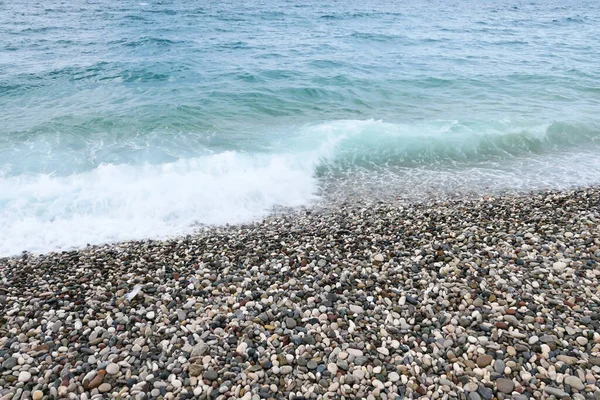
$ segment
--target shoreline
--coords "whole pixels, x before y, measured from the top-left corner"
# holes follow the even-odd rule
[[[472,199],[444,200],[410,204],[382,202],[362,206],[341,205],[328,209],[275,215],[253,224],[209,229],[203,233],[166,240],[133,241],[41,255],[27,254],[0,260],[0,398],[139,398],[383,398],[449,398],[490,399],[565,398],[600,398],[600,191],[599,187]],[[139,292],[129,301],[126,294]]]
[[[507,190],[493,192],[475,191],[467,191],[447,192],[440,196],[431,194],[421,199],[414,197],[403,197],[399,195],[388,195],[369,198],[359,195],[352,195],[345,200],[338,198],[321,198],[313,202],[298,207],[280,206],[275,207],[263,216],[247,222],[237,223],[211,224],[206,225],[198,223],[193,231],[161,237],[136,238],[123,240],[118,240],[89,244],[79,247],[75,246],[46,251],[38,251],[24,250],[11,255],[0,255],[0,262],[27,257],[41,258],[65,253],[95,251],[103,250],[108,252],[113,248],[131,245],[136,246],[146,243],[155,245],[200,239],[209,236],[217,236],[229,234],[234,235],[241,231],[257,228],[273,223],[279,223],[283,220],[293,223],[305,218],[325,217],[345,212],[355,212],[364,208],[381,207],[401,208],[414,207],[456,206],[460,203],[466,205],[485,200],[520,198],[531,196],[538,196],[557,195],[583,191],[600,191],[600,186],[581,186],[559,189]]]

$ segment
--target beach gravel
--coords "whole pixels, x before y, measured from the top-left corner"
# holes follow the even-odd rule
[[[163,241],[137,241],[41,255],[26,254],[0,260],[0,399],[98,399],[102,398],[141,399],[402,399],[600,399],[600,190],[588,187],[580,190],[427,202],[422,204],[386,203],[357,204],[275,215],[255,224],[211,229],[200,234]]]

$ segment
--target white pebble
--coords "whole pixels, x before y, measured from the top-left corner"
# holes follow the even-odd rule
[[[28,382],[31,378],[31,374],[27,371],[22,371],[19,373],[18,380],[20,382]]]

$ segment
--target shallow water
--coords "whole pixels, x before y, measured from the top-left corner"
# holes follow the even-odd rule
[[[298,2],[277,0],[240,2],[111,1],[48,1],[42,2],[0,1],[0,256],[24,251],[47,251],[103,242],[189,233],[200,224],[240,223],[262,217],[275,207],[294,207],[353,198],[403,198],[415,200],[458,193],[486,193],[600,184],[600,53],[600,3],[580,1],[371,1]]]

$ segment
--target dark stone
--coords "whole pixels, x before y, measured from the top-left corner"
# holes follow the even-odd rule
[[[512,392],[514,388],[514,384],[512,380],[503,378],[501,378],[496,381],[497,390],[503,393],[510,393]]]
[[[341,369],[345,371],[347,371],[349,367],[349,365],[347,361],[346,360],[338,359],[336,363],[337,366]]]
[[[5,360],[2,364],[2,367],[7,370],[9,370],[16,366],[18,362],[17,358],[13,357],[9,357],[9,358]]]
[[[468,399],[471,400],[481,400],[481,399],[480,395],[476,392],[470,392],[468,396]]]
[[[492,400],[493,398],[493,391],[489,388],[484,386],[480,386],[478,389],[478,392],[482,399],[487,400]]]
[[[215,381],[218,377],[218,375],[216,371],[212,370],[206,370],[203,375],[204,379],[210,380],[211,381]]]
[[[308,362],[309,361],[305,359],[307,358],[301,357],[300,356],[297,360],[297,364],[300,366],[306,366]]]
[[[285,321],[287,328],[292,329],[296,327],[296,321],[292,318],[286,318]]]
[[[314,345],[316,342],[315,338],[311,335],[307,335],[303,336],[303,341],[305,344]]]
[[[505,366],[505,362],[502,360],[498,359],[494,361],[494,371],[499,374],[504,374]]]

